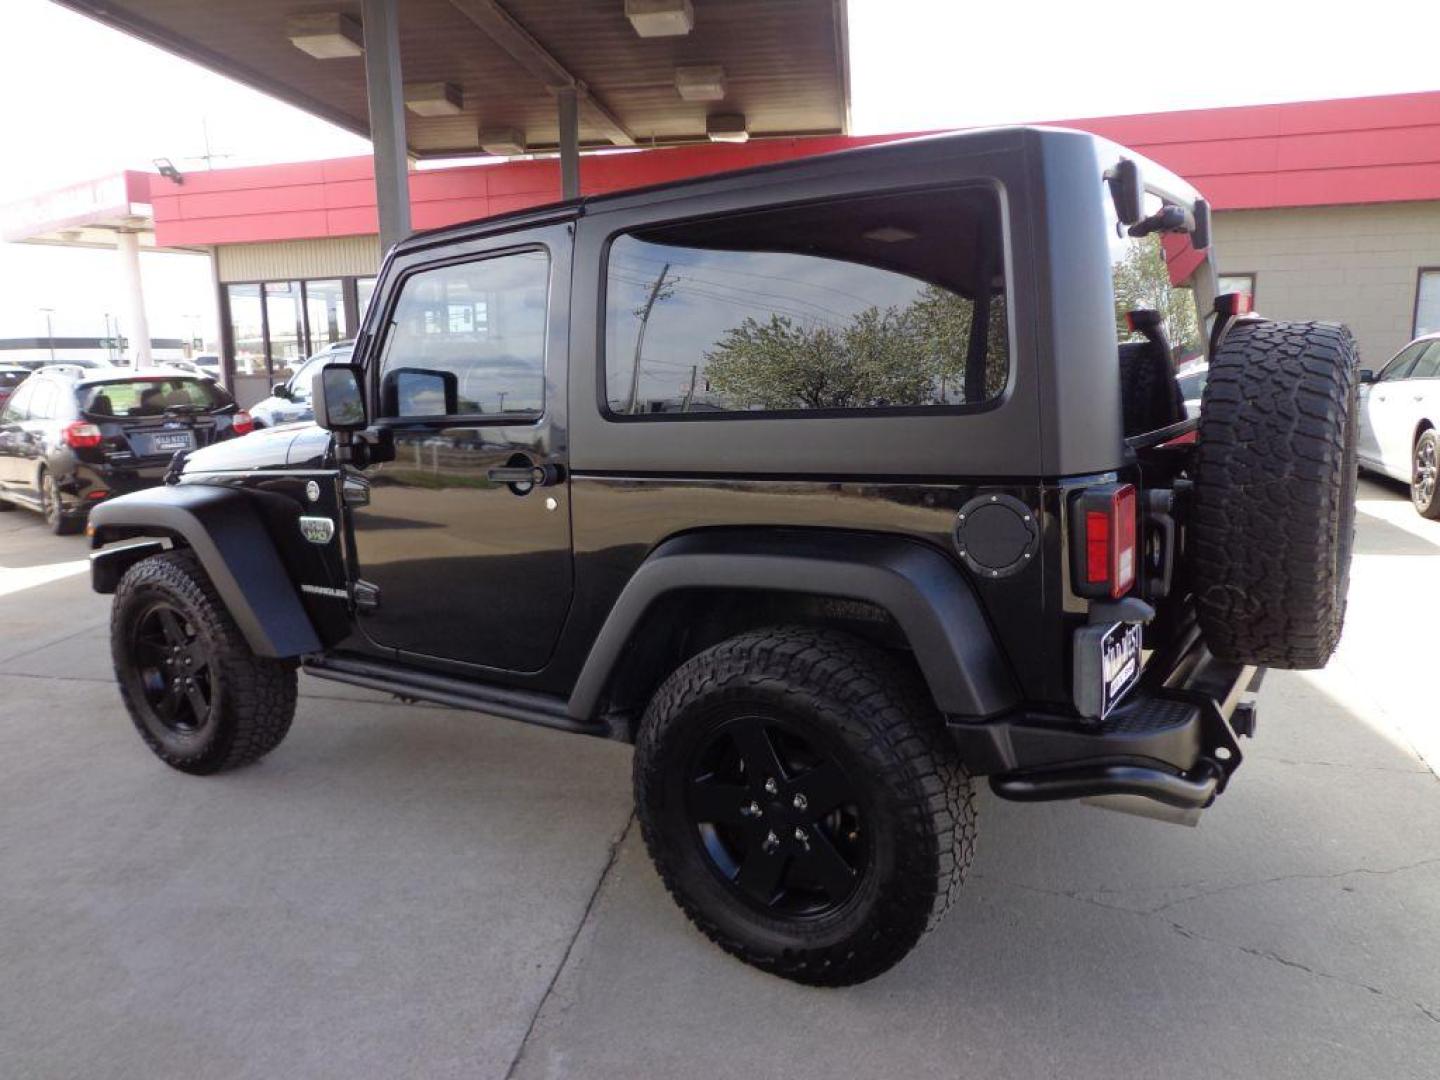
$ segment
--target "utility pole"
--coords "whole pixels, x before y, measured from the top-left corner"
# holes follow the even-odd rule
[[[52,316],[54,311],[54,308],[43,307],[39,309],[45,314],[47,330],[46,334],[49,351],[49,360],[51,364],[55,364],[55,352],[53,334]]]
[[[655,304],[660,297],[671,264],[666,262],[655,282],[640,315],[640,323],[635,350],[630,389],[628,399],[627,412],[632,415],[638,411],[638,400],[642,350],[649,318]]]
[[[681,412],[684,413],[688,412],[695,393],[698,373],[698,365],[692,365],[688,389],[685,395],[682,405]]]

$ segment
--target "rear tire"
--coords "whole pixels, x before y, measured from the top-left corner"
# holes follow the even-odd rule
[[[187,550],[174,550],[139,561],[125,573],[116,591],[111,620],[112,657],[123,702],[141,738],[163,762],[183,772],[204,775],[232,769],[253,762],[279,745],[289,730],[296,706],[297,683],[294,663],[255,656],[219,598],[198,560]]]
[[[970,862],[975,842],[975,796],[923,684],[885,653],[846,635],[803,628],[772,628],[732,638],[690,659],[668,678],[648,707],[637,741],[634,768],[637,810],[646,845],[668,890],[696,926],[725,950],[762,970],[811,985],[846,985],[870,979],[896,964],[949,909]]]
[[[1433,428],[1422,432],[1416,443],[1412,458],[1412,478],[1410,487],[1412,502],[1418,513],[1431,520],[1440,520],[1440,434]]]
[[[41,511],[47,526],[54,535],[70,535],[79,531],[83,523],[81,519],[65,513],[59,484],[52,473],[47,470],[42,472],[39,479],[41,499]]]
[[[1202,405],[1189,544],[1199,623],[1212,653],[1224,661],[1294,669],[1319,668],[1329,660],[1343,627],[1353,542],[1356,486],[1356,354],[1353,340],[1347,328],[1336,324],[1253,321],[1236,324],[1212,358]]]

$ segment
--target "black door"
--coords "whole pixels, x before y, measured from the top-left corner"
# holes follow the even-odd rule
[[[539,242],[400,271],[398,290],[390,296],[369,362],[377,423],[393,433],[394,459],[366,470],[371,502],[352,514],[360,578],[378,591],[378,604],[360,617],[366,634],[377,644],[425,657],[521,672],[539,671],[551,654],[569,607],[572,585],[568,486],[564,481],[563,408],[569,236],[564,227],[539,233]]]

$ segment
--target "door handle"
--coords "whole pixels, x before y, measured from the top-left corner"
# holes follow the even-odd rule
[[[487,478],[494,483],[521,486],[551,486],[559,481],[561,474],[560,468],[555,465],[530,465],[526,466],[510,466],[490,468],[487,472]]]

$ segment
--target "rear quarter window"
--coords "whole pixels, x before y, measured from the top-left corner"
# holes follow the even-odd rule
[[[610,419],[816,414],[983,405],[1002,394],[1011,371],[999,196],[989,187],[968,186],[786,207],[637,230],[612,240],[606,265],[605,398]]]

